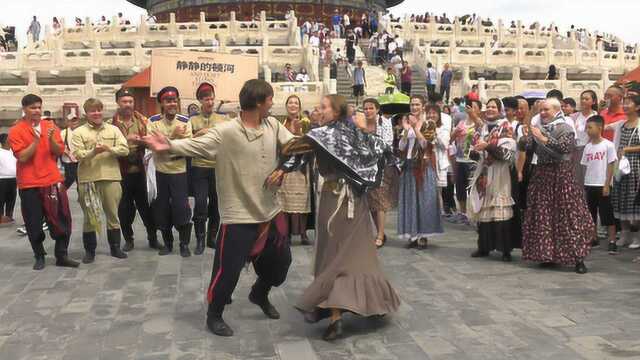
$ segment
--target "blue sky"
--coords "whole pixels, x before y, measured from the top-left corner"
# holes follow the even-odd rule
[[[506,20],[522,20],[529,23],[537,20],[544,24],[554,22],[562,28],[567,28],[572,24],[594,30],[598,30],[619,35],[628,43],[640,42],[640,0],[539,0],[535,1],[527,0],[456,1],[452,0],[435,2],[423,0],[405,0],[404,3],[392,9],[393,14],[434,12],[439,13],[446,12],[449,16],[469,14],[474,12],[483,17],[489,16],[493,21],[499,18]],[[0,25],[16,25],[19,38],[23,41],[31,16],[35,15],[39,17],[43,26],[51,23],[52,16],[65,17],[69,23],[77,16],[97,19],[103,15],[110,17],[121,11],[135,23],[144,11],[122,0],[23,0],[14,3],[21,5],[0,12]]]

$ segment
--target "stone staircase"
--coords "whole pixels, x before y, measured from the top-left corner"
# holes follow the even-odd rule
[[[426,88],[426,74],[420,69],[413,65],[412,70],[412,84],[411,95],[421,95],[426,97],[427,93]]]
[[[344,64],[338,66],[337,77],[337,94],[344,96],[347,100],[350,105],[355,105],[355,97],[352,97],[353,90],[352,89],[352,79],[347,72],[346,68],[345,68]]]
[[[369,66],[366,70],[370,90],[366,92],[376,96],[384,93],[384,83],[385,69],[380,66]],[[411,62],[410,57],[408,60],[410,65],[412,65],[412,88],[411,95],[419,95],[426,96],[426,77],[424,72]],[[368,51],[368,41],[364,41],[360,43],[359,49],[363,56],[369,64],[373,63],[373,59],[371,59],[371,55]],[[405,47],[404,56],[411,56],[411,47]]]

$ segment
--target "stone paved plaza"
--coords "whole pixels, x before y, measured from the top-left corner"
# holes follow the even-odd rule
[[[283,315],[281,320],[267,320],[256,306],[250,304],[246,297],[254,278],[252,271],[245,271],[225,317],[237,335],[227,339],[215,337],[206,330],[204,292],[210,277],[213,252],[208,249],[204,256],[195,256],[184,260],[177,255],[160,257],[145,247],[143,228],[138,224],[139,241],[128,260],[121,261],[108,257],[106,240],[101,240],[96,264],[75,269],[56,268],[50,255],[44,272],[31,271],[33,258],[26,238],[17,236],[14,228],[0,228],[0,360],[181,359],[280,359],[284,360],[397,359],[537,359],[640,359],[640,265],[631,263],[634,253],[628,250],[615,257],[598,248],[588,260],[589,275],[577,275],[570,269],[547,270],[519,262],[519,252],[513,264],[503,264],[496,255],[491,259],[471,259],[469,255],[475,244],[474,232],[461,227],[448,226],[446,235],[433,240],[428,251],[405,250],[401,241],[391,240],[380,252],[381,262],[403,302],[399,312],[382,320],[364,319],[346,315],[345,327],[349,337],[334,343],[325,343],[320,338],[326,324],[307,325],[293,306],[300,293],[311,280],[312,247],[293,246],[294,261],[286,284],[272,292],[271,299]],[[74,189],[71,196],[75,223],[71,254],[76,259],[81,258],[81,216]],[[52,242],[47,240],[47,249],[52,254]]]

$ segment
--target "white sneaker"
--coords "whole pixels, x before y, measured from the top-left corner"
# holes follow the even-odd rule
[[[621,231],[619,237],[620,238],[616,241],[616,245],[619,247],[623,247],[630,244],[631,243],[630,236],[631,235],[629,231]]]
[[[630,248],[628,249],[639,249],[640,247],[640,241],[639,234],[637,231],[636,233],[632,233],[633,241],[628,247]]]

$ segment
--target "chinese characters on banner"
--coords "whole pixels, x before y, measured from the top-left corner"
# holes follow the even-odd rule
[[[162,49],[152,51],[151,72],[151,96],[155,97],[158,91],[167,86],[175,86],[179,91],[182,100],[196,100],[195,92],[198,86],[204,82],[210,83],[214,86],[216,94],[216,100],[223,100],[229,102],[237,102],[240,90],[246,80],[258,78],[258,56],[235,55],[220,53],[208,53],[185,50],[168,50]]]

